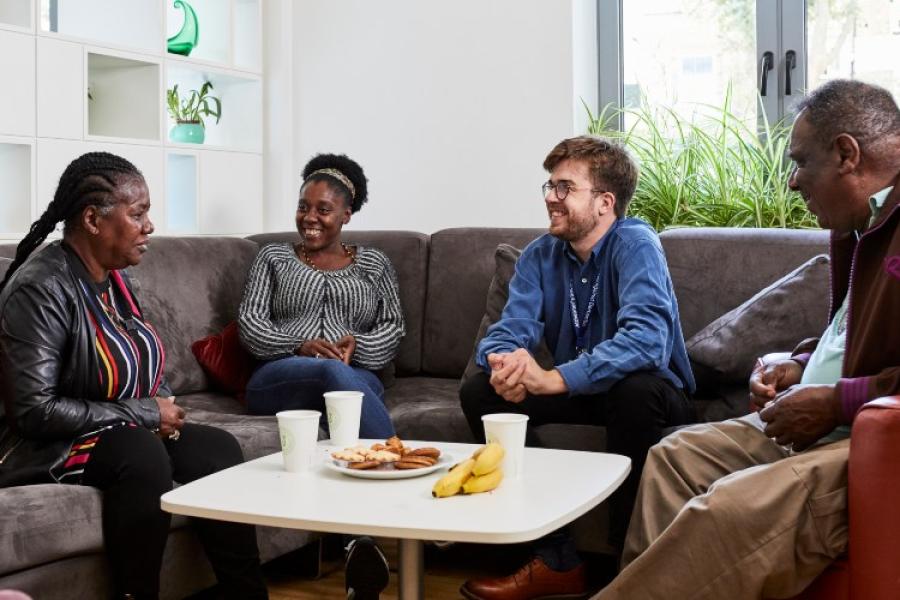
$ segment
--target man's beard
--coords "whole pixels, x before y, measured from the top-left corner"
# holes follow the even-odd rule
[[[583,238],[593,231],[599,225],[599,216],[592,213],[587,213],[582,216],[576,216],[569,212],[566,217],[566,225],[563,231],[556,233],[550,232],[557,238],[571,243],[579,240]]]

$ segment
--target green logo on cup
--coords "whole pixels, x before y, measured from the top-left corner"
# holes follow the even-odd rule
[[[280,440],[282,449],[284,453],[289,453],[293,448],[295,444],[294,436],[289,430],[283,429],[280,433]]]
[[[328,423],[329,427],[329,431],[332,432],[339,427],[340,423],[340,417],[337,410],[332,411],[328,411],[327,416]]]

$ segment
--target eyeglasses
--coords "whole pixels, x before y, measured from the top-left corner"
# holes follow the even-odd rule
[[[547,180],[542,186],[543,197],[546,199],[552,190],[555,190],[556,197],[560,202],[566,199],[570,192],[577,192],[583,189],[589,189],[587,188],[578,188],[561,181],[555,184]],[[604,193],[604,190],[596,189],[590,189],[591,192],[596,193]]]

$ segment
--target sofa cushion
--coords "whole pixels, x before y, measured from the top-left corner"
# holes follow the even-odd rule
[[[432,235],[428,272],[428,286],[423,337],[422,370],[429,375],[459,378],[465,370],[484,311],[486,294],[495,271],[494,255],[498,244],[505,243],[521,248],[547,231],[542,229],[485,228],[457,228],[439,231]]]
[[[223,429],[234,435],[241,447],[246,461],[277,452],[281,451],[277,422],[275,416],[255,416],[208,411],[200,408],[187,407],[187,421],[200,423]]]
[[[12,262],[12,259],[0,257],[0,281],[2,281],[5,276],[5,274]]]
[[[237,321],[231,321],[221,333],[213,334],[195,342],[191,345],[191,349],[196,359],[203,369],[214,389],[233,395],[243,404],[247,384],[254,371],[257,360],[241,345]]]
[[[100,502],[101,495],[98,490],[85,486],[49,484],[0,488],[0,503],[4,508],[0,513],[0,573],[6,573],[41,564],[76,554],[99,551],[103,548]]]
[[[0,505],[3,509],[0,513],[0,574],[5,574],[73,556],[102,551],[103,543],[101,512],[102,496],[98,489],[87,486],[59,484],[44,484],[12,487],[0,489]],[[172,519],[171,530],[187,526],[188,518],[178,516]]]
[[[359,244],[379,249],[388,256],[397,274],[400,291],[399,295],[406,324],[406,334],[399,347],[397,356],[394,362],[397,370],[401,374],[415,374],[420,371],[422,358],[422,333],[428,260],[428,236],[421,233],[401,231],[353,231],[345,230],[342,234],[343,241],[351,245]],[[298,237],[297,231],[254,235],[247,238],[262,246],[270,243],[290,241],[297,241]],[[390,371],[380,374],[387,388],[391,385]]]
[[[488,327],[499,319],[508,298],[508,285],[514,273],[516,261],[521,254],[521,250],[507,244],[499,244],[495,252],[495,270],[487,292],[484,312],[475,337],[470,357],[462,377],[462,381],[478,372],[480,368],[475,361],[475,351],[479,343],[484,336]]]
[[[414,440],[461,442],[471,443],[475,441],[468,426],[460,405],[458,394],[458,383],[456,379],[424,377],[398,377],[393,387],[386,391],[385,401],[397,434],[401,439]]]
[[[665,231],[660,235],[678,301],[683,333],[687,340],[721,315],[734,308],[789,271],[814,256],[828,251],[829,232],[821,230],[809,230],[734,228],[679,228]],[[714,292],[710,282],[715,282]]]
[[[495,252],[495,272],[488,289],[485,307],[485,312],[477,332],[470,357],[462,378],[462,382],[480,370],[475,361],[475,352],[479,343],[490,326],[499,320],[508,299],[508,287],[515,271],[515,264],[521,254],[522,250],[507,244],[499,244]],[[554,365],[553,357],[546,345],[542,342],[534,353],[537,362],[543,367],[549,369]]]
[[[206,390],[208,386],[206,377],[191,351],[191,343],[214,332],[220,332],[228,322],[236,319],[247,271],[258,250],[257,244],[244,239],[223,237],[203,238],[187,238],[153,237],[149,250],[140,264],[130,270],[136,289],[138,300],[148,320],[159,332],[165,347],[167,360],[165,374],[176,395]]]
[[[176,398],[176,403],[187,410],[201,410],[212,413],[233,414],[238,415],[246,413],[246,408],[234,396],[214,391],[210,391],[181,395]]]
[[[745,382],[749,377],[757,357],[772,351],[789,351],[805,338],[820,336],[827,323],[829,304],[829,283],[830,273],[828,256],[823,254],[813,258],[760,291],[752,297],[715,320],[686,342],[689,355],[697,364],[714,369],[727,382]]]

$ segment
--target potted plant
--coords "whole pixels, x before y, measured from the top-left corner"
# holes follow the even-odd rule
[[[199,91],[193,88],[183,99],[180,95],[177,83],[167,91],[167,103],[169,114],[177,122],[170,132],[170,139],[175,142],[192,143],[203,143],[205,138],[205,125],[203,117],[214,116],[217,124],[221,116],[221,99],[208,93],[214,88],[210,81],[205,81]]]
[[[789,124],[763,124],[762,131],[757,131],[755,120],[748,123],[743,116],[732,111],[730,91],[721,106],[697,105],[693,115],[685,116],[665,106],[653,106],[643,97],[638,107],[617,109],[611,105],[595,116],[586,104],[589,120],[589,133],[618,139],[635,155],[640,164],[640,177],[628,212],[644,219],[660,231],[668,227],[697,226],[740,227],[815,228],[819,226],[798,193],[788,188],[792,166],[787,157],[791,128]],[[618,112],[629,115],[633,124],[624,132],[609,128]]]

